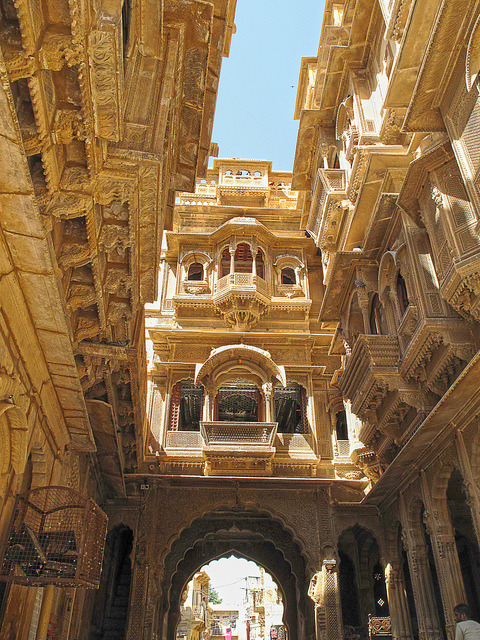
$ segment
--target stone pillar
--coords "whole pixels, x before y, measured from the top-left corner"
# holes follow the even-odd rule
[[[325,613],[326,633],[327,640],[340,640],[343,636],[343,628],[342,621],[338,569],[338,563],[336,559],[327,559],[323,561],[323,586]]]
[[[392,634],[393,640],[412,640],[413,636],[407,600],[403,575],[400,566],[389,564],[385,571],[386,587],[392,626]]]
[[[273,399],[273,386],[271,382],[265,382],[262,386],[265,404],[265,422],[273,422],[274,413],[272,405]]]
[[[202,418],[203,421],[206,422],[212,421],[213,395],[214,391],[210,385],[204,385],[204,398]]]
[[[333,559],[324,559],[322,569],[312,577],[308,594],[315,604],[315,622],[316,640],[340,640],[343,636],[340,595],[339,588],[337,560]]]
[[[477,543],[480,548],[480,494],[475,479],[470,460],[464,440],[463,435],[461,431],[457,431],[455,443],[461,471],[464,481],[467,503],[470,509],[473,523],[477,539]]]
[[[413,590],[419,629],[419,636],[424,640],[444,640],[437,611],[435,598],[428,560],[427,550],[420,523],[418,523],[418,532],[413,531],[408,518],[403,495],[400,494],[400,509],[403,533],[402,537],[407,556]]]
[[[364,326],[364,330],[365,334],[371,334],[370,325],[370,308],[368,292],[365,285],[361,286],[357,286],[357,295],[360,309],[362,314]]]
[[[446,630],[448,640],[454,640],[456,623],[453,616],[453,606],[466,601],[466,597],[455,540],[453,528],[448,513],[446,498],[442,509],[444,517],[440,517],[437,504],[433,502],[425,472],[421,471],[421,482],[422,494],[424,501],[427,531],[431,539],[434,557],[440,588],[445,616]]]
[[[235,248],[231,248],[229,249],[230,255],[230,274],[232,274],[234,273],[235,265]]]

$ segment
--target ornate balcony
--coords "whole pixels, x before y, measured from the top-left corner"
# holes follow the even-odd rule
[[[203,453],[206,459],[205,468],[205,475],[242,475],[246,474],[262,476],[272,474],[272,463],[275,452],[274,441],[277,430],[277,422],[217,422],[200,422],[201,432],[204,440]]]
[[[364,423],[359,436],[360,440],[380,454],[388,463],[408,436],[432,405],[428,395],[419,390],[418,386],[402,379],[399,369],[400,357],[398,337],[389,335],[360,335],[346,364],[345,371],[340,380],[340,386],[343,393],[352,403],[352,410]]]
[[[219,280],[216,284],[213,299],[215,307],[224,317],[225,321],[236,331],[244,331],[250,329],[268,309],[270,302],[268,292],[267,283],[260,277],[251,273],[230,273]]]

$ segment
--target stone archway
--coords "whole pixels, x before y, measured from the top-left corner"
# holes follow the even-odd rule
[[[274,519],[270,515],[238,506],[231,509],[212,512],[195,521],[183,531],[173,544],[165,560],[161,590],[162,595],[158,604],[158,637],[164,640],[175,640],[177,626],[179,621],[181,596],[185,585],[200,567],[215,559],[229,555],[233,555],[254,561],[268,571],[279,585],[284,601],[284,620],[290,639],[303,640],[314,637],[314,606],[308,595],[308,577],[306,573],[306,561],[298,544],[280,522]]]

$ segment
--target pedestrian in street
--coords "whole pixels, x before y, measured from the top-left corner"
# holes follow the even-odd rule
[[[480,640],[480,624],[477,622],[471,619],[471,614],[470,609],[466,604],[462,603],[454,607],[454,617],[457,624],[456,625],[455,640]]]

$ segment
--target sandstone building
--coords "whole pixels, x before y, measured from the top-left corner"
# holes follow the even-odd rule
[[[469,0],[327,0],[317,57],[302,59],[295,113],[299,126],[293,173],[275,171],[268,161],[216,158],[207,169],[218,75],[234,29],[235,0],[163,0],[156,3],[2,0],[0,24],[0,242],[0,541],[14,573],[26,573],[15,560],[9,529],[15,496],[42,486],[62,485],[94,499],[110,518],[99,590],[3,581],[0,640],[43,638],[76,639],[174,640],[186,583],[210,560],[233,553],[256,561],[274,576],[282,592],[285,624],[290,640],[365,637],[367,626],[400,640],[453,640],[453,605],[466,601],[480,617],[480,324],[480,96],[480,3]],[[40,538],[34,546],[38,580],[46,565]]]

